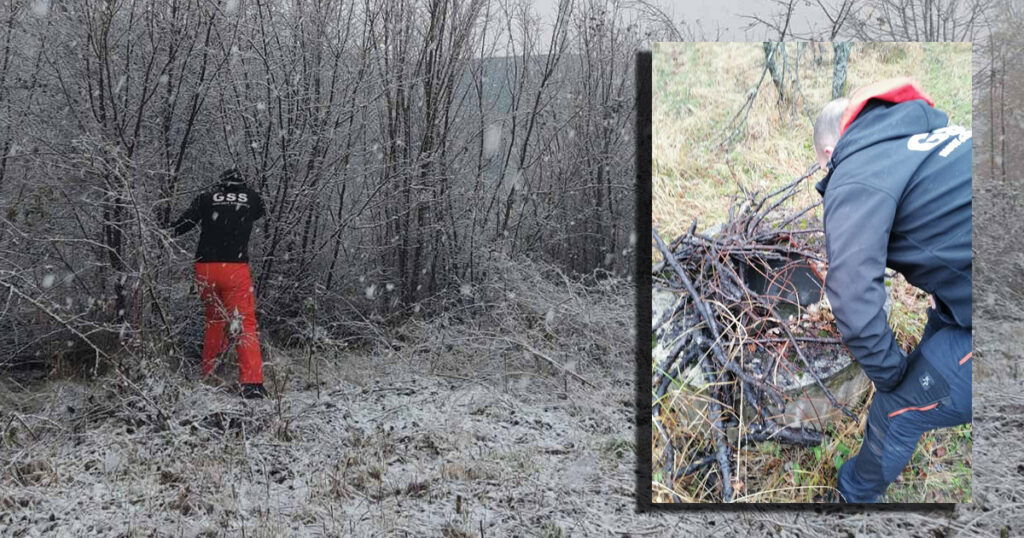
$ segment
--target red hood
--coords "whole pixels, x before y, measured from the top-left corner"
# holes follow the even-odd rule
[[[934,101],[927,95],[916,81],[908,76],[879,81],[859,88],[851,94],[850,103],[845,110],[840,123],[840,136],[845,131],[871,99],[877,99],[889,102],[896,103],[918,99],[926,101],[929,106],[934,106]]]

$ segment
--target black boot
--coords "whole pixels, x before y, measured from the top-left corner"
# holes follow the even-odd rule
[[[261,399],[266,398],[269,396],[263,384],[259,383],[260,384],[242,384],[241,389],[241,396],[245,399]]]

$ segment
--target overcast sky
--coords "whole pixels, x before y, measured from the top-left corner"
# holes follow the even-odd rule
[[[765,34],[764,28],[746,30],[752,21],[748,16],[758,15],[764,18],[770,18],[771,14],[780,12],[783,8],[771,0],[647,0],[647,3],[657,7],[667,14],[679,26],[685,25],[696,31],[702,31],[705,39],[712,40],[717,36],[720,41],[761,41]],[[810,29],[813,21],[820,23],[822,19],[818,6],[797,2],[790,30],[801,33]],[[534,5],[537,12],[547,23],[549,29],[557,10],[558,0],[534,0]],[[549,38],[549,32],[543,38]]]

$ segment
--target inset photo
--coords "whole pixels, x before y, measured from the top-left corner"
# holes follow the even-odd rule
[[[972,478],[972,76],[970,43],[764,43],[656,43],[652,50],[652,212],[651,463],[653,503],[971,503]]]

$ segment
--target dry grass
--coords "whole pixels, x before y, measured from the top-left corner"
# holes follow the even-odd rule
[[[744,190],[767,191],[800,176],[815,159],[810,137],[811,124],[820,107],[831,98],[832,52],[827,44],[818,51],[822,62],[815,62],[815,44],[803,48],[799,61],[800,84],[795,100],[781,111],[770,77],[766,77],[749,111],[738,141],[726,145],[731,122],[762,74],[764,55],[759,43],[656,44],[653,57],[653,143],[652,224],[666,240],[680,235],[696,217],[700,230],[725,220],[729,203]],[[835,485],[837,467],[860,448],[869,398],[855,412],[860,418],[859,425],[848,421],[837,423],[822,446],[809,449],[766,443],[739,451],[736,474],[739,480],[735,500],[749,502],[806,502]],[[918,79],[953,123],[971,125],[971,44],[872,43],[854,45],[849,65],[848,88],[889,77],[909,75]],[[925,434],[907,469],[887,493],[888,502],[970,502],[972,429],[969,425]],[[898,276],[892,280],[893,307],[889,320],[903,349],[912,350],[923,329],[928,297]],[[674,491],[686,502],[707,502],[711,497],[705,485],[694,478]],[[813,185],[820,175],[808,180],[791,204],[802,207],[821,200]],[[654,502],[671,502],[671,495],[665,487],[655,483]],[[797,52],[790,48],[789,65],[796,62]],[[678,429],[681,438],[691,428]],[[673,398],[688,397],[675,390]]]
[[[764,56],[759,43],[718,44],[714,43],[658,44],[653,49],[653,166],[652,201],[653,223],[665,237],[676,237],[697,217],[705,228],[725,217],[723,200],[739,193],[739,185],[755,190],[764,189],[801,175],[815,159],[809,134],[814,116],[831,97],[832,55],[830,46],[825,44],[820,63],[814,62],[814,45],[807,46],[799,61],[800,89],[790,112],[780,112],[771,78],[766,77],[747,116],[745,135],[738,144],[723,146],[727,126],[761,76]],[[936,106],[950,114],[952,123],[971,124],[971,44],[911,43],[907,44],[854,44],[849,66],[848,89],[883,78],[907,75],[917,78],[936,101]],[[793,200],[797,206],[819,199],[809,179],[803,196]],[[794,51],[790,62],[797,60]]]

